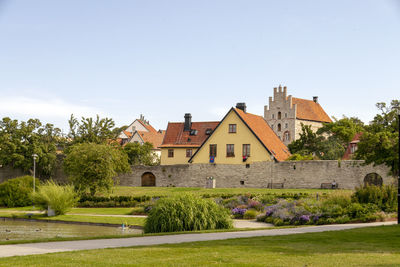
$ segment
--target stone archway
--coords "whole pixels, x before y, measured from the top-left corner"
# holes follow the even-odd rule
[[[145,172],[141,177],[141,186],[156,186],[156,178],[154,174],[150,172]]]
[[[364,178],[364,185],[371,185],[382,186],[383,182],[383,180],[381,176],[379,174],[375,173],[368,173]]]

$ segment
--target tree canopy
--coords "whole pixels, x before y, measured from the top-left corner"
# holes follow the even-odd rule
[[[365,160],[366,165],[372,163],[376,165],[384,164],[391,168],[392,173],[396,174],[399,172],[397,164],[398,160],[398,128],[397,111],[400,107],[400,103],[399,100],[392,100],[390,105],[381,102],[376,104],[376,107],[381,111],[374,118],[370,124],[366,126],[362,136],[358,144],[358,148],[356,152],[356,159],[360,159]]]
[[[50,177],[56,162],[56,155],[57,145],[62,142],[61,131],[59,128],[55,128],[52,124],[47,124],[43,125],[38,119],[29,119],[27,122],[15,120],[5,117],[0,122],[0,164],[6,166],[10,166],[14,168],[18,168],[26,172],[32,169],[33,165],[33,161],[32,154],[38,154],[37,167],[37,175]]]
[[[110,191],[114,183],[113,179],[116,175],[129,172],[131,170],[128,162],[128,158],[121,148],[118,148],[103,144],[87,143],[82,143],[71,146],[64,161],[64,168],[78,192],[86,193],[88,189],[91,195],[95,195],[96,192],[103,191]]]
[[[81,143],[89,143],[104,144],[111,139],[115,138],[115,133],[112,131],[115,125],[114,121],[110,118],[100,118],[98,114],[95,119],[82,117],[80,121],[72,114],[68,122],[70,127],[69,136],[72,140],[72,144]]]
[[[153,154],[152,149],[153,149],[153,145],[151,143],[147,142],[142,145],[138,143],[129,143],[125,145],[123,149],[126,154],[128,155],[129,163],[132,165],[155,165],[159,163],[159,160],[157,156]]]

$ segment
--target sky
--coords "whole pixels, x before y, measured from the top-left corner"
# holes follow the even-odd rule
[[[128,125],[142,113],[156,129],[166,129],[168,121],[183,121],[184,113],[191,113],[193,121],[218,121],[238,102],[246,102],[248,112],[261,115],[275,86],[287,86],[288,93],[296,97],[308,99],[319,95],[319,102],[331,117],[356,116],[366,122],[370,121],[378,111],[374,104],[400,98],[400,0],[341,0],[331,1],[285,0],[281,1],[257,0],[206,0],[198,1],[156,0],[152,1],[120,0],[113,1],[97,0],[34,0],[0,0],[0,118],[7,117],[20,120],[38,118],[45,123],[52,123],[67,133],[69,115],[91,117],[97,115],[113,118],[117,126]]]

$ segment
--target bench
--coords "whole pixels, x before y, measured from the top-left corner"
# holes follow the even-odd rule
[[[333,188],[332,183],[321,183],[321,189],[336,189],[338,188],[338,184],[336,182],[336,184]]]
[[[272,183],[272,187],[271,188],[271,183],[268,183],[267,188],[278,189],[283,189],[284,187],[284,183]]]

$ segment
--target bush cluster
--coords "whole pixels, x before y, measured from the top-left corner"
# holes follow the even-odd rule
[[[194,196],[189,194],[184,195],[159,199],[151,210],[145,224],[144,229],[146,233],[169,232],[188,231],[214,229],[224,229],[232,227],[232,221],[229,214],[229,211],[217,205],[214,201]]]
[[[79,200],[78,206],[81,207],[133,207],[142,202],[149,201],[153,198],[149,196],[117,196],[103,197],[87,195],[83,195]]]
[[[0,206],[11,207],[20,207],[27,206],[32,204],[31,194],[33,191],[33,176],[24,176],[10,179],[0,184]],[[38,186],[40,181],[36,178],[35,185]]]

